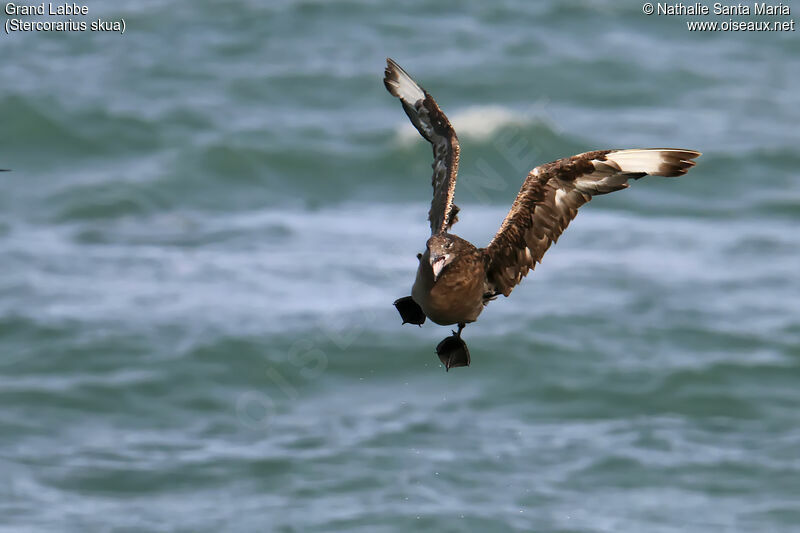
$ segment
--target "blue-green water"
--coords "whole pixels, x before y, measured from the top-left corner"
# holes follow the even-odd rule
[[[473,2],[155,1],[89,3],[90,18],[126,19],[126,34],[0,34],[0,167],[14,169],[0,179],[0,531],[292,531],[791,532],[800,528],[800,47],[797,33],[688,33],[683,18],[642,15],[640,4],[602,1]],[[637,181],[630,190],[593,200],[512,297],[496,300],[466,332],[473,366],[445,373],[433,350],[448,328],[402,326],[391,301],[410,292],[418,252],[425,244],[431,148],[417,137],[380,81],[386,56],[392,56],[433,93],[461,134],[463,171],[455,201],[463,208],[455,232],[482,245],[493,235],[530,167],[588,149],[676,146],[705,152],[686,179]]]

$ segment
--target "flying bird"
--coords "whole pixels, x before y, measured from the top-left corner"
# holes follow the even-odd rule
[[[557,240],[581,207],[595,196],[627,188],[629,180],[651,175],[671,177],[685,175],[702,153],[692,150],[659,148],[591,151],[535,167],[527,176],[510,210],[493,239],[485,248],[479,248],[450,232],[460,209],[453,203],[460,153],[458,138],[448,119],[431,95],[421,87],[392,59],[387,59],[384,81],[386,89],[401,101],[403,109],[422,137],[432,144],[434,157],[432,182],[433,196],[428,216],[431,232],[424,253],[418,254],[419,265],[410,296],[398,299],[394,303],[404,323],[422,325],[427,317],[439,325],[457,324],[459,329],[439,343],[435,351],[446,369],[470,365],[470,353],[460,334],[466,324],[476,321],[485,306],[501,294],[507,297]]]

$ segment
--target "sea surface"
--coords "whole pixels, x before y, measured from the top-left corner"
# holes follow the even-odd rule
[[[90,14],[77,20],[125,20],[126,32],[0,33],[0,169],[0,239],[0,532],[619,532],[641,533],[796,532],[800,530],[800,42],[799,33],[687,32],[687,17],[645,16],[640,3],[580,0],[432,1],[85,0]],[[683,179],[640,179],[629,190],[594,199],[510,298],[499,298],[465,331],[473,366],[445,372],[433,350],[450,328],[403,326],[391,302],[408,294],[427,234],[431,153],[381,83],[386,56],[396,60],[433,94],[458,130],[462,149],[458,234],[484,246],[496,232],[527,172],[537,164],[591,149],[669,146],[703,151],[696,167]]]

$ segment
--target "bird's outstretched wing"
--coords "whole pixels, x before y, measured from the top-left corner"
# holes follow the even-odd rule
[[[404,110],[420,134],[432,144],[434,157],[432,182],[433,190],[433,198],[429,214],[431,234],[447,231],[457,219],[458,207],[453,204],[453,199],[458,169],[460,148],[456,134],[450,123],[433,98],[422,88],[400,67],[391,59],[387,58],[387,66],[385,71],[384,84],[389,92],[400,99]]]
[[[683,175],[696,163],[691,160],[701,155],[697,151],[677,149],[633,149],[593,151],[563,159],[534,168],[527,177],[500,229],[486,249],[488,257],[488,278],[496,294],[509,295],[513,289],[543,256],[552,243],[556,241],[577,213],[579,207],[590,201],[593,196],[628,188],[627,180],[652,175],[671,177]]]

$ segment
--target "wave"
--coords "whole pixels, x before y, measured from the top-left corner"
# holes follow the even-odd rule
[[[460,138],[469,138],[479,141],[484,141],[490,138],[501,129],[513,126],[531,125],[540,121],[537,117],[518,113],[507,107],[496,105],[489,105],[485,106],[472,106],[456,111],[448,116],[452,125]],[[419,134],[411,124],[406,122],[399,126],[395,132],[397,140],[403,144],[409,144],[418,140]]]

